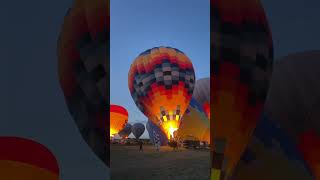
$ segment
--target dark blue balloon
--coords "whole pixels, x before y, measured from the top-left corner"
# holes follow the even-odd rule
[[[145,128],[144,124],[140,123],[135,123],[132,127],[132,131],[133,135],[137,138],[135,139],[139,139],[140,136],[144,133],[145,129]]]
[[[155,143],[159,142],[161,146],[164,146],[168,144],[168,140],[166,134],[156,125],[150,120],[149,119],[146,125],[146,128],[149,134],[150,139],[152,143],[153,144],[157,144]]]
[[[127,123],[125,127],[118,133],[119,136],[123,138],[128,137],[132,131],[132,125],[128,123]]]

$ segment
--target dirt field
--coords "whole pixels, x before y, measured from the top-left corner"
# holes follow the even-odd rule
[[[207,150],[189,150],[182,148],[177,151],[173,151],[171,147],[161,147],[160,152],[156,152],[155,146],[149,145],[144,145],[144,152],[139,152],[139,146],[133,146],[113,144],[111,147],[111,180],[182,180],[208,180],[210,172],[210,152]]]

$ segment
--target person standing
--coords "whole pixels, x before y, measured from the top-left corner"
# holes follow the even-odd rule
[[[160,144],[158,140],[156,143],[156,149],[158,153],[159,151]]]
[[[143,151],[143,143],[144,142],[140,141],[140,147],[139,151]]]

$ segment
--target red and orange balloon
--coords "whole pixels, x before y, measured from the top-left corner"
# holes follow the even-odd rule
[[[110,135],[111,137],[118,133],[123,129],[124,129],[126,124],[128,121],[128,114],[127,110],[123,107],[118,105],[110,105]]]
[[[57,161],[53,154],[44,146],[34,141],[22,138],[14,137],[0,137],[0,179],[7,180],[16,180],[20,179],[27,180],[59,180],[59,166]]]

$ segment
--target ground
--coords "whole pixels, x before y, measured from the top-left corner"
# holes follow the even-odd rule
[[[210,154],[209,150],[190,150],[182,148],[177,151],[173,151],[173,149],[169,147],[162,147],[158,153],[153,145],[143,145],[143,152],[139,152],[139,146],[128,145],[112,144],[111,147],[111,180],[128,180],[126,179],[135,180],[208,180],[210,176]]]

